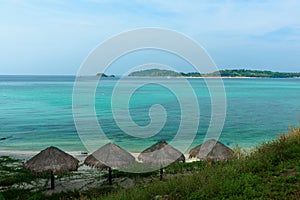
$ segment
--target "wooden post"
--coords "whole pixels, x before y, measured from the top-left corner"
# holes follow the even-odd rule
[[[112,170],[109,166],[109,178],[108,176],[109,181],[109,185],[112,185]]]
[[[52,170],[51,173],[51,189],[54,190],[54,175]]]
[[[164,166],[160,165],[160,180],[164,179],[163,178],[163,167]]]

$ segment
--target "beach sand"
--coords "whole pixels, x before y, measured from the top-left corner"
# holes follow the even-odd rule
[[[39,153],[41,151],[14,151],[4,150],[0,150],[0,156],[8,156],[17,159],[19,159],[25,162],[31,158],[35,155]],[[70,151],[66,151],[66,153],[67,153],[78,159],[81,162],[79,163],[83,163],[84,159],[91,154],[86,154],[86,152],[74,151],[68,152]],[[184,154],[185,158],[186,158],[186,162],[190,162],[197,161],[195,158],[189,159],[189,154]],[[131,153],[136,159],[137,162],[139,153]]]
[[[85,158],[89,155],[85,152],[74,151],[70,152],[67,151],[67,153],[75,157],[80,161],[78,171],[73,172],[69,175],[60,177],[56,177],[55,182],[55,189],[50,191],[50,183],[49,179],[39,179],[30,183],[26,183],[16,184],[9,188],[28,189],[34,192],[37,191],[43,191],[43,193],[50,195],[54,193],[59,193],[65,191],[72,191],[77,190],[82,191],[108,184],[107,179],[102,176],[107,173],[107,170],[102,170],[94,169],[90,167],[83,164]],[[0,150],[0,156],[8,156],[20,160],[24,163],[25,162],[35,155],[39,153],[39,151],[18,151]],[[122,177],[118,178],[113,178],[113,186],[125,188],[132,187],[139,183],[147,181],[147,178],[141,179],[134,179],[127,177]],[[188,154],[184,154],[187,163],[199,160],[195,158],[190,159]],[[242,152],[248,153],[251,151],[250,148],[243,148]],[[139,153],[130,153],[136,158],[137,162]],[[8,188],[0,187],[0,191]],[[150,177],[149,181],[154,178]],[[156,176],[159,177],[159,175]]]
[[[74,152],[66,152],[75,157],[80,161],[78,171],[73,172],[71,175],[60,177],[57,176],[55,180],[55,190],[50,190],[50,179],[39,179],[30,183],[15,184],[9,188],[24,189],[28,189],[34,192],[37,191],[43,191],[43,193],[50,195],[54,193],[59,193],[65,191],[71,191],[78,190],[82,191],[101,186],[102,185],[107,185],[107,179],[102,176],[107,173],[107,170],[102,170],[94,169],[90,167],[83,164],[84,159],[90,154],[83,154],[80,152],[72,151]],[[25,162],[38,153],[39,151],[7,151],[0,150],[0,156],[7,156],[18,159],[22,160],[22,162]],[[118,178],[113,178],[113,186],[125,188],[131,187],[141,182],[146,180],[144,179],[138,180],[125,177]],[[185,154],[186,162],[192,162],[197,159],[188,159],[189,154]],[[139,153],[132,153],[133,156],[137,159]],[[0,187],[0,191],[8,188]]]

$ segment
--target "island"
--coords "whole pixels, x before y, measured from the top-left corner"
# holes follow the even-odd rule
[[[107,75],[104,73],[97,73],[96,76],[99,77],[115,77],[115,75]]]
[[[148,69],[146,70],[136,71],[129,74],[128,76],[132,76],[145,77],[178,77],[182,76],[181,73],[175,72],[175,71],[160,69]]]
[[[300,73],[290,72],[276,72],[263,70],[256,70],[238,69],[234,69],[230,70],[226,69],[227,70],[219,70],[221,71],[205,74],[205,76],[218,76],[219,73],[221,77],[246,77],[265,78],[291,78],[300,77]]]
[[[219,77],[217,76],[225,77],[233,77],[240,78],[238,77],[263,78],[298,78],[300,77],[300,73],[292,72],[277,72],[262,70],[256,70],[240,69],[236,69],[228,70],[230,69],[221,70],[210,73],[206,73],[202,74],[198,72],[190,72],[186,73],[182,72],[176,72],[171,70],[157,69],[148,69],[146,70],[136,71],[129,74],[128,76],[137,77]]]

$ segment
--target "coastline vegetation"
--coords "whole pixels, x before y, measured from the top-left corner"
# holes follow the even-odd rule
[[[248,154],[243,154],[238,147],[235,150],[236,153],[234,158],[225,162],[212,162],[208,161],[204,162],[199,161],[191,163],[178,163],[168,166],[165,170],[166,175],[163,181],[159,181],[159,177],[155,173],[141,174],[130,174],[122,172],[114,172],[114,177],[131,177],[129,178],[148,180],[136,184],[134,187],[122,188],[116,185],[110,186],[102,186],[84,191],[68,191],[47,196],[40,191],[32,192],[25,189],[17,189],[9,188],[0,190],[0,199],[107,199],[118,199],[123,200],[130,199],[186,199],[190,200],[203,199],[300,199],[300,127],[297,128],[290,128],[290,133],[285,135],[281,135],[278,139],[265,143],[258,147],[252,152]],[[4,186],[10,186],[16,183],[27,182],[39,178],[33,176],[27,171],[23,169],[20,161],[7,157],[1,157],[0,164],[0,188]]]
[[[183,76],[178,72],[173,71],[169,70],[157,69],[146,69],[148,70],[144,70],[132,72],[127,76],[133,76],[133,77],[137,76],[142,77],[168,77],[166,76],[174,77],[178,77]]]
[[[233,69],[231,70],[227,69],[218,71],[211,73],[201,74],[197,72],[190,72],[186,73],[182,72],[177,72],[169,70],[155,69],[149,69],[147,70],[143,70],[130,73],[129,76],[146,77],[219,77],[217,76],[226,77],[242,77],[263,78],[291,78],[300,77],[300,73],[288,72],[279,72],[265,71],[257,70],[237,69]]]
[[[246,77],[265,78],[291,78],[300,77],[300,73],[284,72],[263,71],[259,70],[255,70],[237,69],[230,70],[226,69],[228,70],[220,70],[219,72],[215,72],[207,74],[204,75],[207,76],[218,76],[219,73],[221,77]]]

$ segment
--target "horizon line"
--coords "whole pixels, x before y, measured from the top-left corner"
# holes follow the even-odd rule
[[[0,74],[0,76],[75,76],[76,78],[77,74],[35,74],[26,73],[22,74]],[[281,73],[300,73],[300,71],[276,71],[265,69],[256,69],[238,68],[226,68],[228,69],[224,68],[226,69],[220,69],[217,71],[224,70],[245,70],[262,71],[278,72]],[[171,70],[169,71],[174,71],[180,73],[200,73],[196,71],[190,71],[186,72],[180,71]],[[123,76],[123,74],[108,74],[104,73],[104,74],[109,75],[119,76]],[[138,71],[142,71],[154,69],[160,69],[158,68],[152,68],[150,69],[140,70]],[[88,76],[95,76],[98,74],[96,73],[95,75],[85,75]],[[102,73],[103,72],[99,72],[97,73]],[[207,73],[202,73],[205,74],[209,74]],[[210,72],[208,73],[212,73],[214,72]]]

